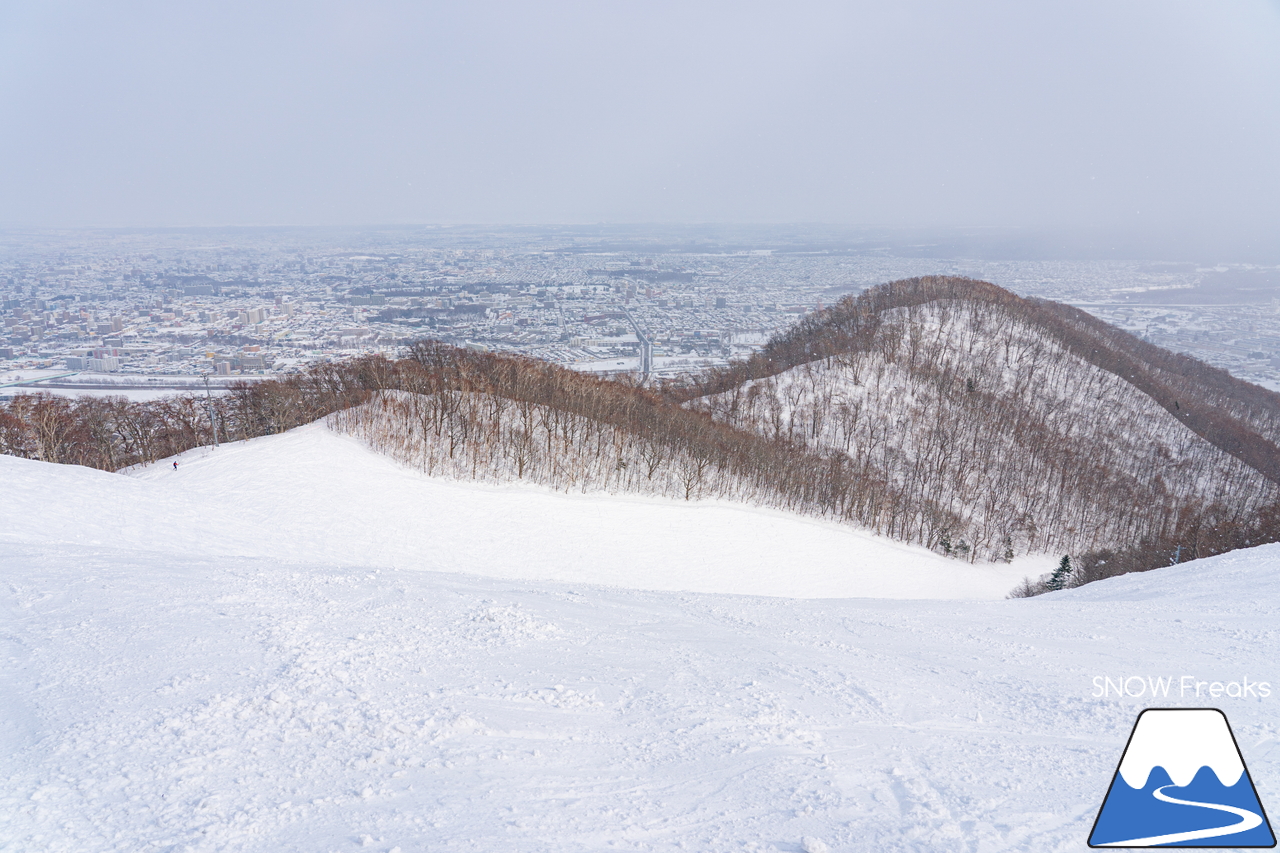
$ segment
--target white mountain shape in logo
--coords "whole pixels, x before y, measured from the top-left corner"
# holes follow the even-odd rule
[[[1245,769],[1225,719],[1219,711],[1211,709],[1180,709],[1175,711],[1149,710],[1140,717],[1119,770],[1127,785],[1136,789],[1144,788],[1151,772],[1157,765],[1164,768],[1174,785],[1184,787],[1190,784],[1201,767],[1208,766],[1215,774],[1222,785],[1229,787],[1236,785]]]

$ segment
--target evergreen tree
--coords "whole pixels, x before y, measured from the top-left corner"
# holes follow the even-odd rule
[[[1058,591],[1066,588],[1073,570],[1069,556],[1064,554],[1058,566],[1053,572],[1046,584],[1047,591]]]

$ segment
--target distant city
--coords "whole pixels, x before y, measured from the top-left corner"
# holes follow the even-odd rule
[[[979,277],[1024,295],[1068,302],[1169,349],[1188,353],[1241,377],[1280,390],[1280,268],[1251,265],[1119,260],[989,260],[937,257],[921,247],[810,241],[787,235],[739,240],[686,239],[599,231],[440,228],[357,233],[272,229],[225,231],[9,233],[0,254],[0,395],[25,387],[79,390],[194,388],[299,371],[310,363],[374,353],[398,356],[415,340],[432,338],[475,349],[522,353],[582,370],[670,377],[748,354],[806,314],[874,284],[911,276],[939,274]]]

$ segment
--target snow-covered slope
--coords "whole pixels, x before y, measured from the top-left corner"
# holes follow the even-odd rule
[[[1006,553],[1081,552],[1105,548],[1116,550],[1170,533],[1182,513],[1209,517],[1209,508],[1229,507],[1227,524],[1277,500],[1280,490],[1266,475],[1203,439],[1124,376],[1089,363],[1039,323],[1012,307],[959,299],[944,299],[881,312],[873,345],[809,362],[689,403],[734,426],[801,445],[839,451],[868,479],[884,478],[921,504],[928,499],[949,521],[927,517],[901,525],[901,540],[927,542],[944,528],[952,546],[989,560]]]
[[[1140,709],[1150,706],[1220,707],[1227,713],[1263,805],[1280,803],[1280,677],[1276,669],[1280,546],[1268,546],[1026,600],[960,601],[786,598],[625,589],[574,583],[486,578],[463,557],[501,553],[500,544],[472,545],[511,522],[531,531],[539,502],[546,520],[613,531],[610,499],[432,484],[318,428],[186,458],[177,472],[158,466],[133,478],[0,458],[0,851],[553,851],[1080,851]],[[376,555],[384,569],[356,559],[381,513],[413,518],[415,500],[434,494],[433,512],[458,504],[445,542],[467,544],[452,563],[411,562],[409,536]],[[738,535],[777,516],[738,509],[623,500],[615,503],[651,525],[684,511],[712,536]],[[1181,675],[1202,683],[1271,682],[1269,697],[1179,694]],[[1166,695],[1101,695],[1097,678],[1171,680]],[[686,527],[667,527],[667,558],[703,554]],[[563,554],[536,537],[507,544],[531,555]],[[271,504],[308,483],[292,510]],[[371,480],[343,480],[352,465]],[[795,521],[819,537],[824,526]],[[484,497],[501,499],[477,516]],[[429,571],[442,564],[470,574]]]
[[[948,602],[789,599],[633,591],[417,572],[287,566],[268,559],[164,555],[61,544],[0,545],[0,719],[0,849],[15,851],[557,851],[610,850],[1081,851],[1136,715],[1146,705],[1219,705],[1231,720],[1264,806],[1280,797],[1277,699],[1120,698],[1095,698],[1094,676],[1194,676],[1203,681],[1274,680],[1280,547],[1238,555],[1232,572],[1213,559],[1175,571],[1203,573],[1215,595],[1150,594],[1157,573],[1102,582],[1098,588],[1022,601]]]
[[[728,503],[671,501],[656,498],[566,495],[539,488],[447,482],[409,470],[316,423],[282,435],[185,453],[176,470],[167,462],[130,472],[132,477],[0,456],[0,517],[19,521],[0,532],[9,541],[87,544],[134,550],[263,557],[316,564],[418,569],[652,589],[812,597],[1001,598],[1026,574],[1039,574],[1050,567],[1036,563],[970,565],[834,524]]]

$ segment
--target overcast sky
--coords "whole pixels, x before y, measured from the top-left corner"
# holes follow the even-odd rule
[[[12,225],[139,225],[441,223],[801,222],[1237,230],[1280,236],[1280,4],[1259,2],[883,2],[472,2],[73,2],[8,0],[0,5],[0,223]]]

